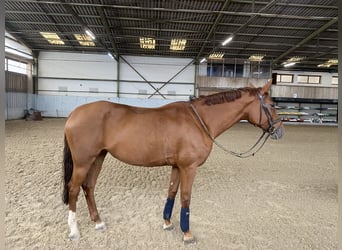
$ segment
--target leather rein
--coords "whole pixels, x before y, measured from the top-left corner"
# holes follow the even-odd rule
[[[258,126],[264,131],[256,142],[251,148],[244,152],[239,153],[229,150],[226,148],[212,137],[207,127],[195,108],[191,102],[190,101],[190,106],[195,114],[201,125],[206,133],[213,142],[215,144],[224,151],[234,156],[241,158],[246,158],[252,156],[254,156],[264,145],[270,136],[274,134],[278,130],[273,125],[281,121],[280,117],[274,121],[269,110],[266,103],[264,102],[264,98],[262,94],[259,92],[257,94],[260,101],[260,111],[259,122]],[[268,129],[263,129],[261,126],[262,115],[262,111],[264,111],[267,118],[268,125]],[[256,149],[253,153],[252,150],[256,148]],[[258,147],[258,144],[262,141],[262,142]],[[253,125],[256,126],[258,125]]]

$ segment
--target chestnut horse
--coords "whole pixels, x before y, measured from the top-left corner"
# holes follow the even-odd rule
[[[65,124],[64,169],[64,187],[63,200],[65,204],[69,204],[68,224],[70,228],[70,239],[78,239],[80,236],[76,220],[76,203],[81,187],[84,191],[91,219],[96,223],[95,228],[101,230],[105,229],[105,224],[100,218],[95,202],[94,191],[97,179],[107,152],[119,160],[129,164],[150,167],[168,165],[172,167],[167,198],[163,214],[164,223],[163,228],[168,231],[174,227],[170,220],[175,198],[180,184],[180,200],[181,204],[180,219],[180,225],[185,243],[194,241],[189,224],[191,191],[197,168],[205,162],[211,152],[214,139],[242,119],[248,120],[252,124],[260,128],[274,139],[280,138],[283,134],[283,126],[274,108],[271,98],[268,93],[271,85],[270,81],[261,88],[248,87],[196,98],[189,101],[176,102],[157,108],[145,108],[135,107],[103,101],[96,102],[80,106],[71,113]]]

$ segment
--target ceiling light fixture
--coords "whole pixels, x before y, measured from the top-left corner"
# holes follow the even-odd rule
[[[258,62],[262,61],[265,56],[264,54],[255,54],[251,55],[248,59],[250,61],[254,61]]]
[[[178,51],[186,49],[185,48],[185,47],[187,40],[185,39],[172,39],[170,45],[170,50],[174,50]]]
[[[287,62],[289,63],[285,63],[284,66],[285,67],[290,67],[295,65],[297,63],[295,62]]]
[[[50,44],[57,45],[64,45],[64,41],[62,41],[60,37],[55,33],[51,32],[40,32],[40,33]]]
[[[155,44],[156,42],[154,38],[146,37],[140,37],[140,48],[145,49],[155,49]]]
[[[85,32],[92,40],[95,40],[96,38],[93,32],[88,29],[86,29]]]
[[[81,46],[87,46],[91,47],[95,46],[95,44],[91,37],[89,35],[81,34],[74,34],[74,36],[77,40]]]
[[[206,58],[202,58],[200,62],[200,63],[204,63],[206,60]]]
[[[233,37],[231,36],[225,40],[222,44],[224,46],[228,44],[228,43],[232,41]]]
[[[292,57],[286,60],[287,61],[283,63],[285,64],[291,62],[299,62],[305,59],[305,57],[297,56],[293,56],[295,57]]]
[[[290,67],[301,61],[305,59],[305,57],[297,56],[293,56],[295,57],[292,57],[288,59],[284,62],[282,63],[284,67]]]
[[[222,59],[224,55],[224,53],[222,52],[215,52],[209,55],[209,59]]]
[[[108,52],[107,54],[110,58],[114,60],[114,57],[111,52]]]
[[[323,67],[328,68],[334,65],[338,65],[338,59],[331,59],[327,61],[322,64],[317,65],[317,67]]]

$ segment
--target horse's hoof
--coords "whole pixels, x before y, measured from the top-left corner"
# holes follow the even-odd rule
[[[97,230],[102,231],[106,229],[106,226],[104,222],[99,222],[101,223],[96,223],[95,228]]]
[[[74,232],[69,234],[69,239],[73,241],[78,240],[80,239],[80,235],[79,232]]]
[[[185,245],[194,244],[196,243],[196,238],[194,236],[188,237],[190,236],[184,236],[183,238],[183,242]]]
[[[163,230],[170,231],[174,229],[174,225],[171,223],[168,225],[167,226],[164,222],[163,226]]]

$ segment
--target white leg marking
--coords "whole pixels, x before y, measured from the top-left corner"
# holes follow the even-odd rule
[[[106,229],[106,226],[104,222],[98,222],[100,223],[96,223],[95,228],[97,230],[101,231]]]
[[[174,229],[174,226],[172,222],[168,225],[165,224],[165,221],[163,225],[163,230],[170,231]]]
[[[76,213],[70,210],[69,209],[68,222],[68,223],[70,230],[69,238],[72,240],[78,240],[80,238],[80,234],[78,228],[77,229]]]

